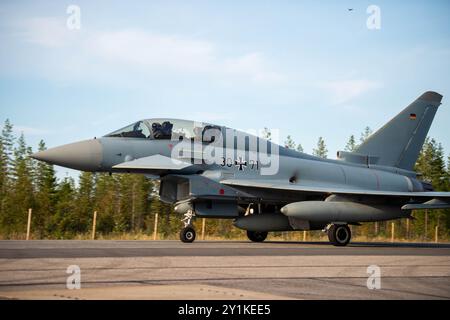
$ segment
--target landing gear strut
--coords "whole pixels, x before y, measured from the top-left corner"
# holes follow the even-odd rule
[[[195,230],[192,225],[192,220],[193,220],[195,216],[195,212],[193,210],[189,210],[184,214],[184,218],[182,220],[183,224],[184,222],[184,227],[180,232],[180,240],[185,243],[191,243],[195,240],[196,234]]]
[[[264,232],[248,231],[247,229],[247,236],[249,239],[250,240],[254,242],[263,242],[266,238],[268,234],[268,232]]]
[[[345,224],[334,224],[330,225],[327,231],[328,233],[329,242],[335,246],[345,246],[350,242],[351,236],[351,232],[349,227]]]

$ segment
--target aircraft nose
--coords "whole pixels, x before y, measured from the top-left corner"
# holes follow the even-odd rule
[[[38,160],[44,161],[48,163],[78,170],[89,171],[95,171],[101,168],[102,158],[102,146],[99,140],[95,139],[92,139],[69,144],[53,148],[33,154],[31,157]]]

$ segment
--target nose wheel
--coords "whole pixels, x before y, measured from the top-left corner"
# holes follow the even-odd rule
[[[327,230],[330,243],[334,245],[335,246],[346,246],[350,241],[351,237],[351,233],[350,228],[346,225],[342,224],[342,225],[337,224],[339,225],[332,224]]]
[[[185,243],[191,243],[195,240],[196,234],[195,230],[193,227],[189,226],[184,228],[180,231],[180,240]]]

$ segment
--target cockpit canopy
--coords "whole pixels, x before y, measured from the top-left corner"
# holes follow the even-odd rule
[[[109,134],[104,137],[140,138],[154,140],[173,140],[177,141],[186,139],[191,140],[197,140],[205,142],[213,142],[222,131],[222,128],[219,126],[186,120],[170,119],[149,119],[139,121]]]

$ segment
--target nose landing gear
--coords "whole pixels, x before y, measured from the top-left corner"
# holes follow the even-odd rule
[[[185,243],[190,243],[194,241],[196,236],[196,233],[194,228],[190,226],[183,228],[180,232],[180,240]]]
[[[192,225],[192,220],[193,220],[195,216],[195,212],[193,210],[189,210],[184,214],[184,218],[182,220],[183,224],[184,222],[184,227],[180,232],[180,240],[185,243],[191,243],[195,240],[196,234],[195,230]]]

